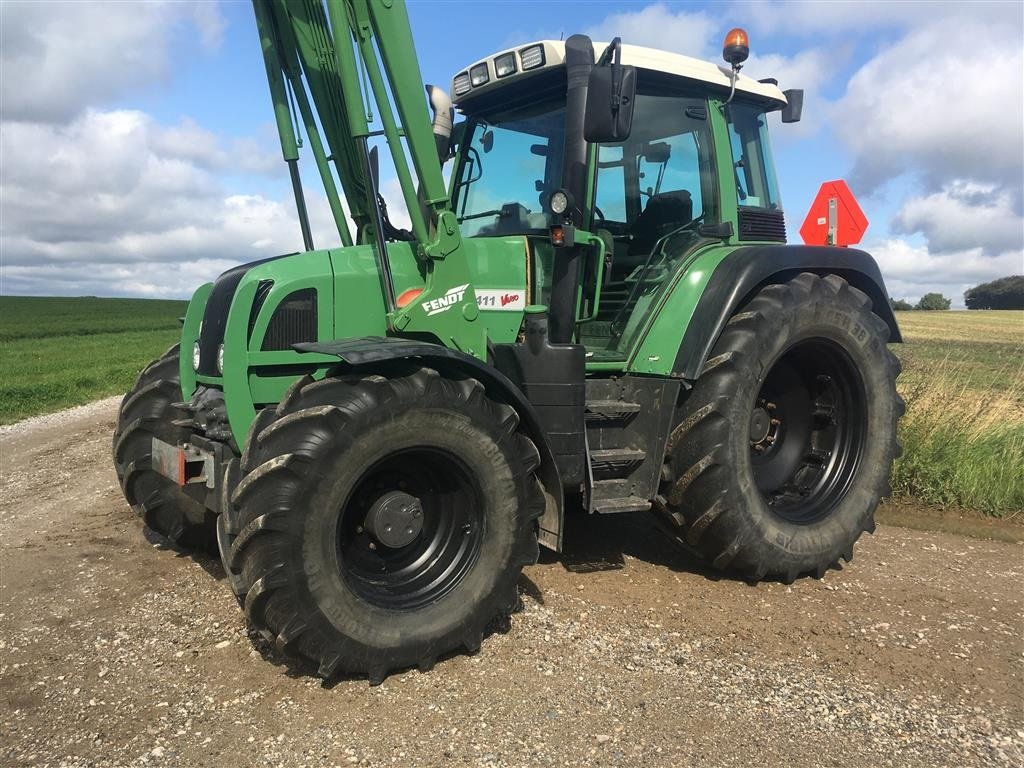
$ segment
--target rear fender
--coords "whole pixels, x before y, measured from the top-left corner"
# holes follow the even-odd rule
[[[685,332],[673,366],[672,375],[695,381],[730,316],[754,293],[764,285],[785,282],[804,271],[820,275],[835,274],[868,295],[872,302],[872,310],[890,327],[889,343],[901,343],[902,339],[878,265],[868,253],[855,249],[819,246],[779,245],[742,246],[728,254],[716,267],[698,301],[692,319]]]
[[[372,370],[384,362],[402,359],[410,359],[434,368],[443,375],[458,375],[469,376],[480,381],[491,399],[510,405],[517,411],[522,428],[538,449],[541,461],[538,475],[544,490],[546,505],[545,512],[540,521],[539,539],[541,544],[555,551],[562,551],[564,507],[562,487],[558,469],[535,409],[513,382],[495,368],[470,355],[433,343],[398,338],[378,337],[364,337],[337,341],[295,344],[294,348],[301,352],[336,356],[340,361],[340,370],[349,371]]]

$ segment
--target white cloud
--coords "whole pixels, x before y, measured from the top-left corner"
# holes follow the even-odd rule
[[[598,24],[587,29],[586,33],[595,41],[609,41],[616,36],[621,37],[624,43],[647,46],[698,58],[717,59],[719,54],[712,50],[714,41],[727,30],[722,29],[718,19],[702,11],[693,12],[684,10],[674,11],[664,4],[655,4],[636,11],[627,11],[610,14]]]
[[[935,254],[926,246],[915,246],[902,239],[893,238],[868,244],[866,248],[876,258],[882,271],[890,296],[916,301],[925,293],[938,292],[953,300],[954,306],[963,307],[963,291],[977,284],[1003,276],[1021,273],[1024,263],[1020,252],[1008,251],[993,257],[984,256],[981,247]]]
[[[1020,27],[945,17],[909,32],[900,40],[882,50],[850,79],[846,92],[836,106],[833,123],[837,136],[856,155],[852,178],[858,188],[873,190],[894,177],[909,173],[919,177],[929,190],[938,189],[954,177],[1019,187],[1024,165],[1024,52]]]
[[[225,189],[216,170],[221,159],[231,153],[201,127],[189,124],[180,130],[203,139],[192,153],[183,150],[179,128],[168,129],[140,111],[87,111],[67,126],[27,123],[4,123],[0,143],[5,168],[0,180],[4,224],[0,240],[3,282],[0,292],[29,293],[91,293],[107,295],[186,295],[192,288],[236,263],[300,249],[301,239],[290,194],[279,200],[260,195],[237,195]],[[317,246],[337,245],[338,239],[326,202],[320,194],[307,196]]]
[[[143,3],[25,2],[6,0],[0,4],[0,94],[5,120],[66,121],[87,107],[103,104],[170,75],[169,38],[178,25],[192,26],[198,31],[202,47],[210,51],[220,45],[225,25],[217,5],[209,2],[147,2]]]
[[[974,0],[969,3],[955,3],[948,0],[922,0],[895,2],[888,0],[830,0],[826,2],[809,2],[805,0],[779,0],[769,3],[758,0],[732,3],[732,16],[760,32],[775,34],[843,37],[848,38],[881,28],[906,28],[939,18],[986,19],[1008,23],[1019,22],[1021,15],[1020,3],[995,1],[989,2]]]
[[[992,256],[1011,251],[1021,253],[1024,248],[1024,218],[1015,206],[1011,192],[998,190],[995,186],[965,181],[954,181],[938,192],[925,196],[911,198],[904,203],[890,228],[895,232],[905,234],[921,233],[926,238],[930,252],[937,254],[955,253],[980,248],[983,255]]]

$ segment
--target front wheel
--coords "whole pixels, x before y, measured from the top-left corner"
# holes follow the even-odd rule
[[[522,566],[537,561],[537,521],[545,504],[535,472],[540,460],[536,447],[518,428],[518,416],[510,406],[490,400],[478,380],[444,378],[431,369],[418,369],[395,376],[330,377],[317,382],[307,376],[292,388],[272,418],[261,419],[250,434],[244,473],[233,495],[221,536],[225,563],[252,626],[281,650],[314,663],[324,678],[340,673],[365,674],[376,683],[392,670],[415,666],[428,669],[438,657],[461,648],[476,651],[489,622],[508,615],[518,602],[517,582]]]
[[[874,530],[873,514],[881,498],[888,495],[892,461],[900,454],[895,427],[905,407],[894,386],[900,363],[885,346],[890,329],[872,310],[868,297],[838,277],[804,273],[785,284],[764,286],[727,324],[695,386],[684,401],[666,453],[666,480],[655,505],[681,543],[717,567],[756,580],[771,576],[789,582],[805,572],[821,575],[841,558],[849,561],[861,532]]]

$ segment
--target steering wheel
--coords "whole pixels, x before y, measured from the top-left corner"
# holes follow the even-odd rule
[[[606,220],[605,216],[599,207],[595,205],[593,210],[598,219],[600,224],[604,224]]]

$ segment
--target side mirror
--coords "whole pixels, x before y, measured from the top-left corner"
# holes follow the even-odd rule
[[[804,92],[802,89],[790,89],[783,92],[787,100],[787,104],[781,111],[781,119],[783,123],[792,123],[799,122],[801,118]]]
[[[589,78],[584,127],[584,139],[590,143],[610,143],[624,141],[630,137],[636,89],[636,68],[631,66],[623,66],[620,62],[620,45],[617,37],[591,72]]]

